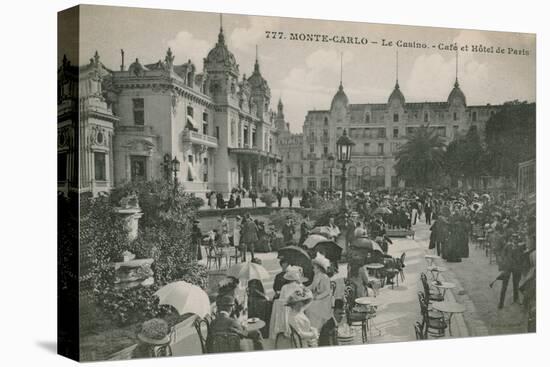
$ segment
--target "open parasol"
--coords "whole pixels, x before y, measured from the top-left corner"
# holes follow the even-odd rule
[[[324,236],[319,234],[312,234],[308,236],[304,242],[303,245],[309,249],[311,249],[315,247],[319,242],[327,241],[327,237]]]
[[[299,247],[295,246],[289,246],[281,248],[278,252],[278,257],[284,257],[289,264],[294,265],[300,266],[303,270],[304,275],[308,280],[309,284],[313,279],[313,269],[311,259],[307,252],[303,249]]]
[[[255,263],[249,262],[243,262],[234,265],[228,269],[226,275],[231,276],[237,279],[243,279],[248,281],[254,279],[262,280],[266,280],[270,278],[269,272],[261,265]]]
[[[332,262],[335,263],[339,261],[341,257],[343,249],[337,242],[330,240],[325,240],[317,243],[313,248],[314,251],[322,254],[328,259]]]
[[[377,251],[381,253],[383,253],[382,249],[378,243],[366,237],[358,237],[360,238],[356,238],[351,244],[351,247],[373,251]]]
[[[181,315],[188,313],[195,314],[202,318],[210,313],[211,308],[209,298],[206,292],[199,287],[184,281],[180,281],[168,284],[158,290],[155,294],[159,299],[159,304],[173,306],[178,312]]]

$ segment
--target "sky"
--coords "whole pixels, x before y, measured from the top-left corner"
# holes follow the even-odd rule
[[[252,74],[257,45],[261,72],[271,88],[271,106],[275,110],[278,99],[282,98],[285,108],[285,116],[292,132],[301,132],[307,110],[328,110],[341,79],[350,103],[385,103],[393,89],[398,74],[399,84],[407,102],[446,101],[455,80],[457,68],[460,85],[466,96],[468,105],[498,104],[515,99],[533,102],[536,98],[535,51],[535,35],[531,34],[375,24],[365,23],[223,14],[222,21],[226,42],[230,51],[235,55],[241,74]],[[200,72],[203,67],[203,59],[216,42],[220,26],[220,15],[215,13],[116,7],[84,6],[80,16],[80,60],[89,60],[97,49],[103,63],[109,68],[118,70],[120,66],[120,49],[124,49],[126,67],[137,58],[145,64],[163,60],[169,46],[175,55],[175,64],[181,64],[190,59]],[[356,37],[367,40],[367,44],[349,44],[333,42],[308,42],[290,39],[290,33],[319,34]],[[396,46],[397,41],[425,43],[426,48]],[[491,52],[472,52],[472,44],[493,47]],[[283,32],[283,39],[266,38],[266,31]],[[447,45],[457,43],[459,50],[439,50],[439,44]],[[526,50],[530,55],[510,55],[509,47],[519,53]],[[503,48],[504,53],[496,53],[497,47]],[[66,30],[60,28],[59,33],[66,35]],[[60,61],[64,50],[60,50],[58,56]]]

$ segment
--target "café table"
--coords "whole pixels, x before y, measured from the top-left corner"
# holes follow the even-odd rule
[[[368,270],[372,270],[375,277],[379,279],[380,279],[380,270],[384,268],[384,265],[379,263],[369,263],[371,264],[366,264],[365,266]]]
[[[365,306],[371,310],[366,312],[367,322],[367,327],[372,336],[372,328],[378,330],[378,334],[381,335],[381,330],[376,326],[374,322],[374,318],[376,315],[376,311],[375,307],[380,306],[380,300],[374,297],[370,297],[362,297],[355,299],[355,303],[359,305]]]
[[[434,261],[437,259],[441,259],[441,257],[437,255],[428,254],[424,256],[426,257],[425,258],[428,262],[428,266],[433,266]]]
[[[445,295],[447,290],[452,289],[456,287],[456,284],[451,282],[432,281],[431,283],[432,285],[433,286],[438,289],[438,291],[442,294],[443,298],[444,299],[445,299]]]
[[[243,327],[249,332],[254,331],[261,330],[266,324],[263,320],[259,319],[253,320],[254,319],[249,319],[243,323]]]
[[[432,307],[433,309],[441,312],[445,315],[447,315],[447,321],[448,325],[449,335],[452,336],[451,323],[453,315],[459,313],[464,313],[466,309],[464,305],[456,302],[446,301],[441,302],[433,302]]]
[[[439,275],[442,271],[443,272],[447,271],[447,268],[439,266],[429,266],[427,269],[431,274],[434,281],[438,281]]]

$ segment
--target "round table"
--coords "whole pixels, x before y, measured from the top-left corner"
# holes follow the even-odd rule
[[[432,276],[433,280],[437,281],[439,277],[440,272],[444,272],[447,271],[447,268],[439,266],[429,266],[428,269],[430,272]]]
[[[456,284],[451,282],[444,282],[436,281],[432,281],[432,283],[431,283],[434,287],[438,289],[443,296],[444,300],[447,289],[452,289],[456,287]]]
[[[369,263],[371,264],[366,264],[365,266],[368,270],[372,270],[375,277],[379,279],[380,279],[380,276],[379,271],[384,268],[384,265],[379,263]]]
[[[448,315],[447,321],[449,326],[448,331],[449,329],[449,335],[452,336],[451,323],[453,315],[457,313],[464,313],[466,309],[464,305],[456,302],[444,301],[442,302],[433,302],[432,305],[433,309],[434,309]]]
[[[263,320],[259,319],[258,320],[252,323],[248,321],[244,322],[243,326],[248,332],[253,331],[261,330],[266,324]]]
[[[356,299],[355,298],[355,303],[361,305],[366,305],[377,306],[378,304],[378,303],[375,297],[361,297]]]
[[[427,260],[429,264],[427,265],[432,266],[433,266],[433,264],[434,260],[439,259],[441,259],[441,257],[437,255],[433,255],[429,254],[427,255],[425,255],[425,259]]]

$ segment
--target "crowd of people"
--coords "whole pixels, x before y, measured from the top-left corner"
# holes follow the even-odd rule
[[[447,262],[459,262],[470,256],[470,246],[482,242],[495,257],[500,273],[490,286],[500,280],[501,286],[497,308],[503,308],[510,279],[512,280],[513,302],[520,302],[520,296],[529,316],[529,330],[533,330],[536,309],[535,294],[535,211],[526,202],[508,194],[480,194],[473,192],[452,192],[448,190],[404,190],[400,192],[350,193],[347,209],[328,214],[314,223],[306,215],[301,223],[295,223],[290,217],[283,226],[274,230],[281,232],[284,244],[301,246],[311,233],[313,227],[322,225],[332,229],[346,244],[344,254],[349,250],[348,245],[360,238],[370,238],[378,243],[385,255],[392,242],[387,233],[392,230],[409,230],[421,220],[430,226],[429,248]],[[287,337],[296,332],[306,346],[331,345],[337,343],[338,328],[348,327],[349,313],[344,299],[333,300],[330,277],[333,272],[331,261],[318,252],[312,259],[313,279],[306,279],[301,268],[283,257],[278,258],[282,271],[275,276],[273,286],[274,298],[268,299],[262,282],[256,279],[249,282],[246,289],[240,293],[248,296],[239,301],[234,290],[245,287],[235,279],[229,280],[231,291],[220,291],[218,295],[218,312],[223,318],[216,322],[216,328],[227,330],[238,328],[238,336],[252,340],[254,349],[262,349],[262,337],[277,340],[281,335]],[[231,228],[224,214],[220,220],[219,230],[215,229],[212,240],[241,248],[242,261],[247,261],[247,251],[251,261],[260,262],[255,256],[255,248],[261,239],[258,221],[247,214],[242,218],[238,215]],[[368,296],[371,291],[376,293],[376,284],[371,280],[363,262],[348,257],[347,283],[355,287],[355,297]],[[246,317],[257,317],[267,323],[260,333],[246,333],[239,322],[227,321],[228,317],[238,318],[239,312]],[[318,193],[304,192],[301,199],[309,200]],[[323,195],[323,200],[340,200],[336,197]]]

